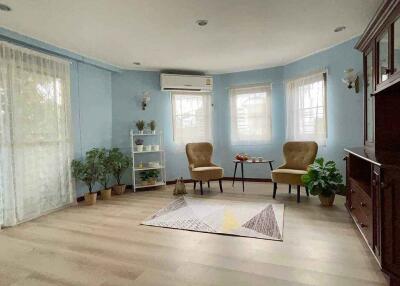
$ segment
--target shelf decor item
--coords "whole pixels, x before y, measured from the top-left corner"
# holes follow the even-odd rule
[[[132,185],[134,193],[138,189],[165,186],[166,184],[165,155],[163,145],[164,143],[162,131],[158,131],[154,134],[150,133],[140,134],[134,132],[136,131],[132,130],[130,131],[131,143],[132,167]],[[143,145],[143,152],[138,152],[135,141],[139,138],[143,138],[146,145]],[[147,171],[157,171],[158,175],[156,180]]]
[[[307,174],[303,175],[301,179],[305,186],[307,186],[309,190],[312,195],[318,195],[322,206],[332,206],[335,198],[335,194],[339,192],[343,192],[345,188],[342,182],[342,176],[337,168],[334,161],[328,161],[325,163],[323,158],[321,157],[315,160],[315,162],[308,167]]]
[[[148,124],[147,123],[149,130],[150,128],[151,134],[156,134],[156,124],[155,120],[151,120]]]
[[[143,150],[143,146],[144,140],[139,138],[135,140],[136,147],[136,151],[138,152],[142,152]]]
[[[144,126],[145,128],[145,122],[142,120],[140,120],[136,122],[136,126],[138,130],[138,134],[143,134]]]
[[[113,186],[113,190],[115,194],[120,195],[125,192],[126,186],[125,184],[121,184],[121,180],[123,173],[129,166],[129,157],[123,154],[119,149],[120,148],[114,148],[109,151],[110,161],[111,173],[112,173],[117,183],[117,184]]]

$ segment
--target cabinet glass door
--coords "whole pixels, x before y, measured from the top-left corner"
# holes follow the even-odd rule
[[[396,20],[394,24],[394,32],[393,36],[394,48],[393,52],[394,64],[394,71],[392,72],[400,71],[400,18]]]
[[[366,56],[366,111],[365,109],[366,115],[366,141],[371,143],[374,142],[374,108],[375,103],[374,100],[374,96],[371,96],[371,95],[373,91],[373,62],[372,51],[370,51]]]
[[[389,73],[389,61],[390,63],[389,56],[389,38],[388,31],[386,31],[380,39],[378,43],[379,57],[379,71],[378,69],[379,82],[382,82],[388,79]]]

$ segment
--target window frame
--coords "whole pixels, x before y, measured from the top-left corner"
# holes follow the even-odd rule
[[[323,71],[315,72],[286,81],[285,90],[285,103],[286,125],[286,140],[291,141],[313,141],[317,142],[321,146],[326,146],[328,137],[328,128],[327,105],[327,71],[325,70]],[[295,92],[295,94],[289,95],[290,89],[291,89],[290,84],[295,85],[297,82],[310,80],[309,81],[313,83],[307,83],[302,85],[298,84],[297,88],[301,87],[303,88],[308,85],[318,82],[318,80],[312,81],[313,77],[317,78],[319,75],[322,79],[323,83],[322,82],[323,93],[322,97],[323,101],[323,105],[318,105],[311,107],[300,109],[302,108],[290,107],[288,104],[288,100],[289,96],[300,96],[300,94]],[[299,121],[299,119],[295,117],[291,114],[298,110],[311,109],[316,109],[320,108],[321,106],[323,111],[323,116],[324,136],[322,137],[315,133],[311,135],[303,134],[296,136],[295,134],[291,134],[290,130],[295,130],[295,126],[291,127],[288,125],[293,123],[294,120]],[[291,121],[289,116],[293,116]],[[293,89],[297,87],[292,88]]]
[[[204,142],[208,142],[213,143],[213,135],[212,104],[212,92],[183,91],[176,91],[171,91],[170,95],[172,110],[172,134],[173,143],[178,146],[186,145],[187,143]],[[176,124],[177,120],[177,116],[183,116],[176,114],[176,106],[175,97],[178,96],[191,96],[189,95],[196,96],[200,96],[204,97],[203,100],[203,104],[206,104],[207,109],[204,111],[205,115],[205,127],[209,131],[206,130],[204,138],[200,138],[193,141],[193,138],[179,139],[178,141],[178,137],[183,137],[182,135],[178,136],[177,133],[177,129]]]
[[[272,140],[273,133],[272,122],[272,83],[258,83],[260,84],[243,85],[233,86],[229,88],[230,116],[230,141],[232,145],[237,146],[256,145],[260,145],[269,144]],[[254,134],[240,135],[237,126],[237,116],[233,115],[237,113],[237,108],[235,100],[237,100],[235,97],[246,94],[253,95],[260,93],[255,91],[265,89],[265,104],[266,102],[265,111],[265,121],[266,131],[265,138],[254,139]],[[244,136],[248,136],[248,140],[240,139]],[[254,118],[258,116],[253,114],[251,117]],[[245,93],[246,89],[248,93]]]

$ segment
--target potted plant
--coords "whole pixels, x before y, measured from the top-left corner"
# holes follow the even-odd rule
[[[145,122],[142,120],[140,120],[136,122],[136,126],[138,130],[138,134],[143,134],[144,126],[145,128]]]
[[[307,187],[312,195],[318,195],[322,206],[332,206],[335,198],[335,194],[339,192],[343,192],[345,188],[342,182],[342,176],[337,168],[334,161],[328,161],[325,163],[323,157],[316,159],[314,163],[309,166],[306,174],[302,176],[302,180],[303,184]]]
[[[148,170],[140,173],[140,175],[141,181],[147,185],[155,185],[159,176],[159,170]]]
[[[72,174],[74,178],[83,182],[87,185],[89,192],[84,194],[85,201],[87,205],[92,205],[96,203],[97,196],[97,192],[93,192],[93,188],[98,178],[99,172],[99,166],[96,161],[94,157],[90,157],[90,154],[87,153],[87,155],[84,161],[73,160],[71,165],[72,169]]]
[[[100,149],[95,149],[97,150],[101,168],[100,169],[98,181],[102,186],[104,188],[100,191],[101,199],[103,200],[107,200],[111,198],[111,187],[108,186],[109,181],[111,173],[111,163],[110,158],[109,151],[104,148]]]
[[[143,146],[144,140],[139,138],[135,140],[136,147],[136,151],[141,152],[143,151]]]
[[[149,127],[151,131],[151,134],[155,134],[156,132],[156,124],[155,120],[151,120],[147,125],[148,125],[148,129]]]
[[[130,159],[119,150],[119,148],[114,148],[109,151],[109,156],[111,173],[112,173],[117,183],[117,184],[113,186],[113,190],[115,194],[119,195],[125,192],[126,186],[125,184],[121,184],[121,178],[123,173],[129,166]]]

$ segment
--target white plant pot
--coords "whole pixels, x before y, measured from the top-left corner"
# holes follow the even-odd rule
[[[145,132],[142,130],[138,130],[138,134],[143,134]]]
[[[156,130],[153,130],[152,129],[151,134],[156,134]]]
[[[151,151],[151,145],[146,145],[143,147],[143,151]]]
[[[159,151],[159,145],[152,145],[152,150],[155,151]]]
[[[143,150],[143,145],[136,145],[136,151],[138,152],[142,152]]]

